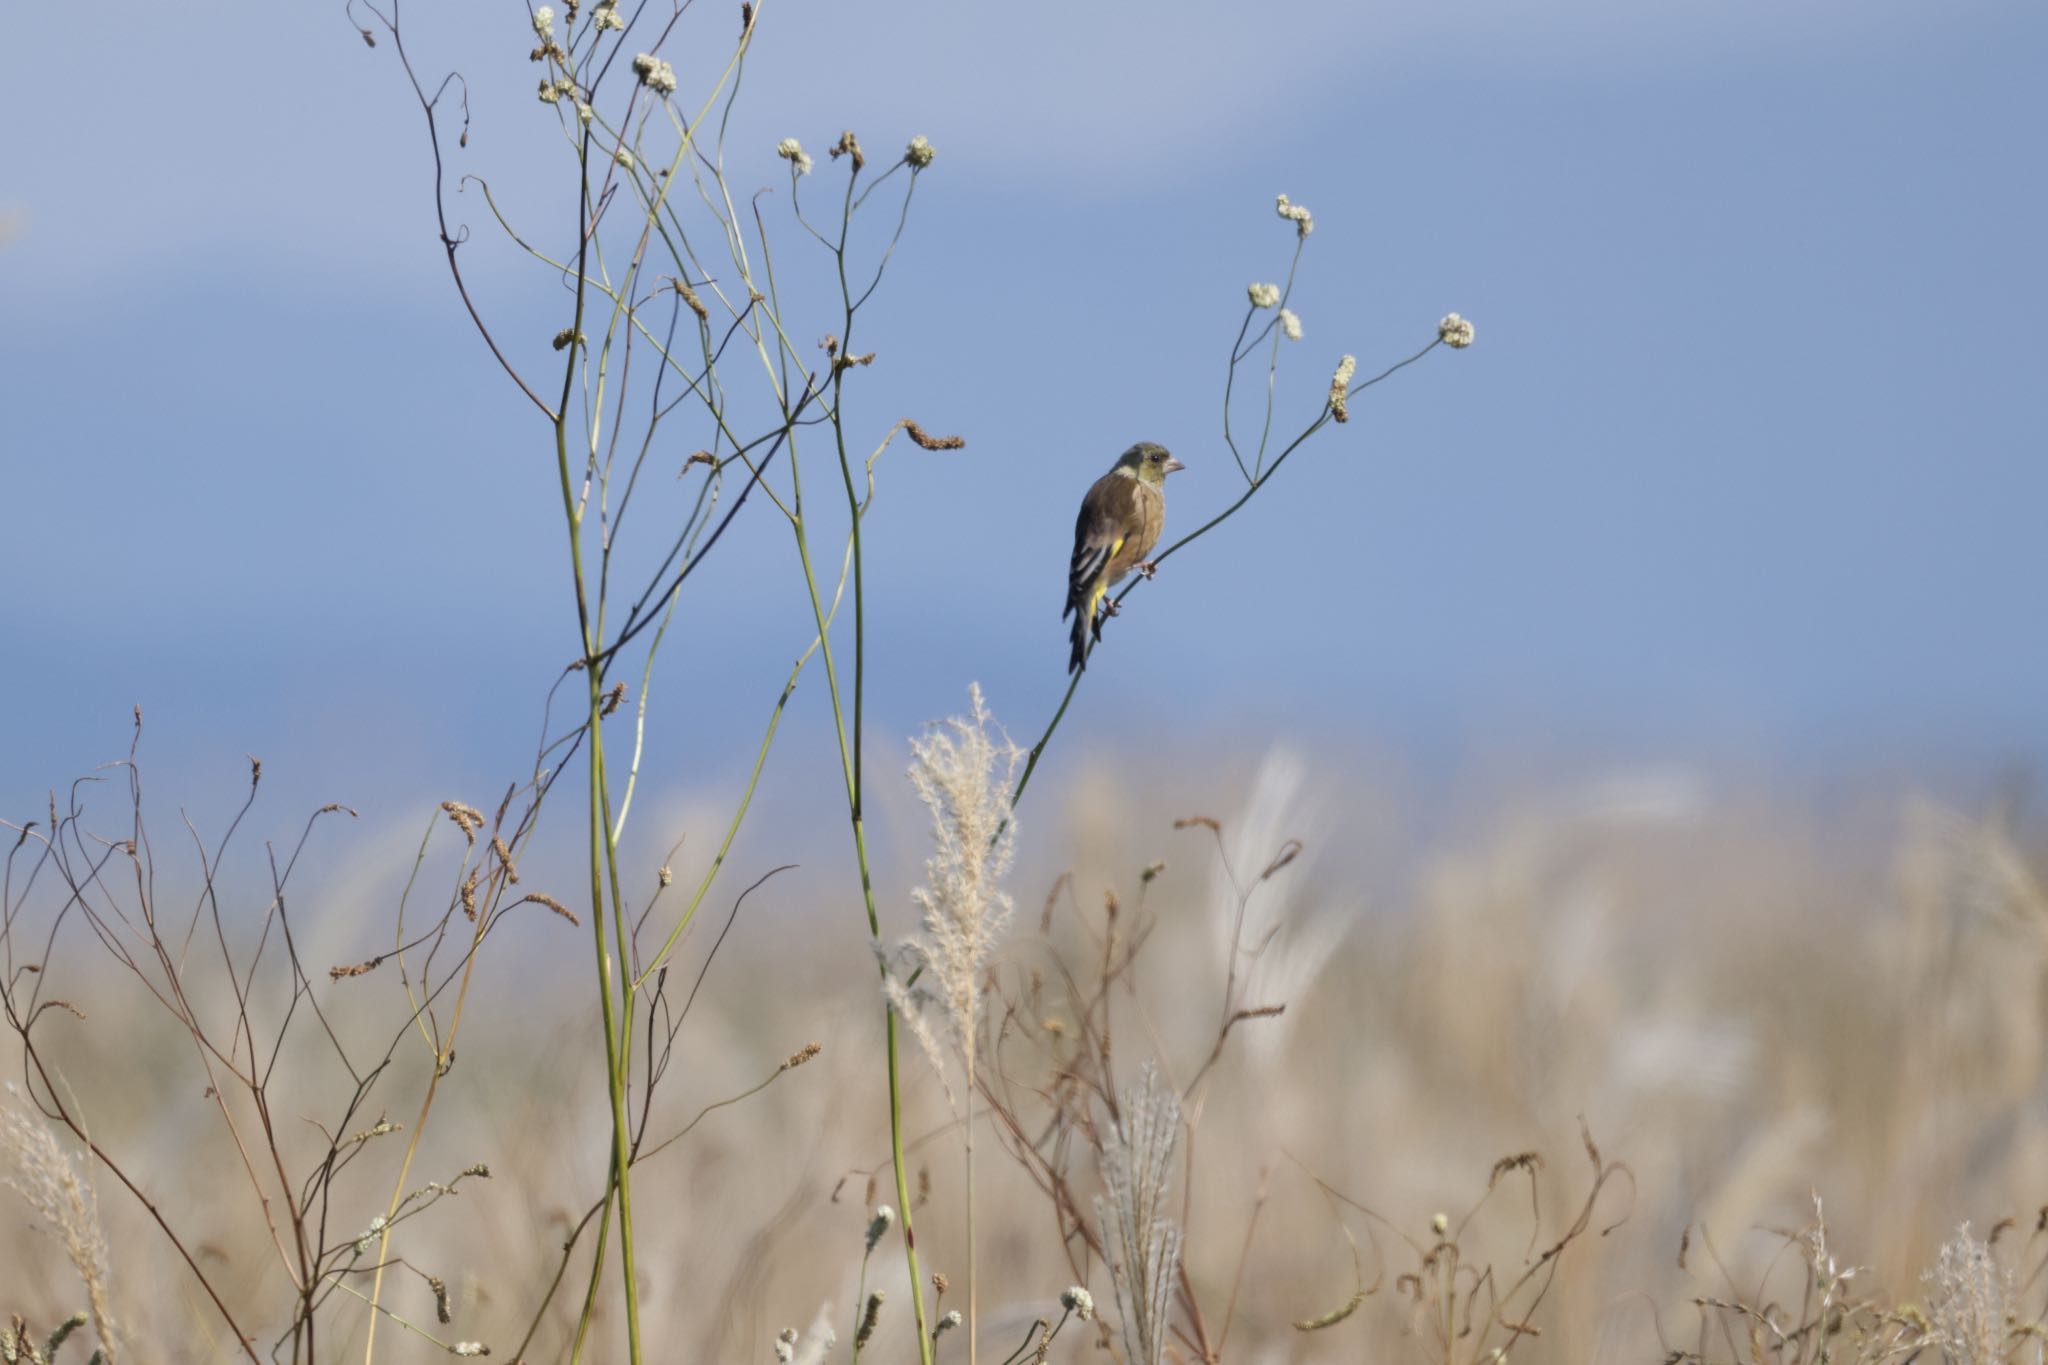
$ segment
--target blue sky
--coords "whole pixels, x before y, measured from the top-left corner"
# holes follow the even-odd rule
[[[858,411],[879,431],[903,412],[971,441],[960,455],[892,454],[872,528],[875,733],[898,737],[981,681],[1015,732],[1032,736],[1065,684],[1057,599],[1079,493],[1133,439],[1162,440],[1190,466],[1172,485],[1172,523],[1189,527],[1235,495],[1217,424],[1222,367],[1249,281],[1279,275],[1292,241],[1270,206],[1283,190],[1316,212],[1281,383],[1282,411],[1310,416],[1341,352],[1370,370],[1415,348],[1452,309],[1476,321],[1478,345],[1430,359],[1374,392],[1230,525],[1136,596],[1083,690],[1071,742],[1238,746],[1276,738],[1451,767],[1500,745],[1652,759],[1740,750],[1790,764],[1979,773],[2048,757],[2048,635],[2039,627],[2043,340],[2047,12],[2028,4],[1468,4],[770,5],[727,161],[736,181],[781,186],[773,141],[795,134],[816,152],[849,124],[874,148],[926,133],[940,150],[862,344],[881,353]],[[9,810],[125,746],[128,706],[146,706],[159,767],[203,785],[255,752],[311,795],[371,799],[507,777],[530,746],[540,694],[573,650],[550,451],[460,314],[432,232],[421,127],[387,47],[367,51],[334,5],[268,7],[250,23],[176,7],[112,2],[81,27],[94,69],[38,61],[16,75],[25,107],[54,111],[0,161],[0,367],[7,396],[0,792]],[[659,687],[690,708],[651,750],[671,782],[730,772],[803,638],[788,538],[765,507],[722,548]],[[420,60],[471,73],[477,121],[458,165],[511,185],[550,146],[517,6],[420,8]],[[472,196],[472,280],[499,327],[538,349],[565,320],[548,281],[492,244]],[[794,742],[816,749],[823,691],[802,692]]]

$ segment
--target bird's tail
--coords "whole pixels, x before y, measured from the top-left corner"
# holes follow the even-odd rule
[[[1071,634],[1070,675],[1085,670],[1091,634],[1098,643],[1100,639],[1100,622],[1098,611],[1107,591],[1107,583],[1099,579],[1084,601],[1070,597],[1068,611],[1074,614],[1074,622]]]

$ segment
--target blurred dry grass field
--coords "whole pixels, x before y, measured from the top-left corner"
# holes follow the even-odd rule
[[[2048,1147],[2040,1090],[2048,918],[2038,854],[2009,823],[1905,800],[1852,836],[1763,793],[1721,793],[1671,778],[1533,795],[1443,834],[1392,890],[1356,884],[1373,798],[1276,754],[1237,790],[1185,791],[1172,811],[1100,770],[1057,794],[1010,882],[1020,907],[993,964],[978,1179],[983,1353],[1002,1360],[1077,1282],[1114,1318],[1111,1277],[1049,1198],[1030,1157],[1069,1078],[1100,1066],[1122,1086],[1150,1061],[1185,1099],[1171,1194],[1208,1340],[1228,1360],[1612,1361],[1881,1358],[1841,1306],[1878,1299],[1896,1337],[1955,1294],[1921,1278],[1965,1220],[2014,1277],[1996,1358],[2035,1359]],[[807,887],[742,908],[675,1040],[671,1082],[649,1125],[659,1137],[771,1076],[761,1093],[710,1113],[636,1172],[646,1339],[656,1360],[771,1361],[778,1331],[826,1314],[844,1344],[855,1332],[863,1231],[889,1190],[888,1118],[875,1084],[882,1044],[875,975],[856,915]],[[563,1260],[563,1241],[603,1190],[609,1121],[583,936],[542,912],[488,950],[411,1186],[488,1165],[393,1237],[408,1272],[387,1293],[394,1313],[431,1326],[440,1280],[451,1325],[433,1330],[510,1360]],[[54,1074],[267,1350],[293,1290],[193,1041],[89,943],[52,953],[45,993],[85,1012],[39,1027]],[[140,1203],[63,1144],[97,1191],[112,1315],[134,1360],[227,1360],[218,1322]],[[958,1112],[914,1048],[904,1070],[924,1265],[958,1280],[963,1257]],[[308,887],[299,927],[308,961],[343,963],[388,932],[389,911],[359,869],[376,842],[347,831],[325,861],[340,896]],[[0,1270],[9,1309],[47,1326],[86,1304],[53,1220],[10,1200]],[[371,1228],[396,1175],[429,1050],[399,1046],[376,1114],[402,1127],[366,1143],[327,1215],[332,1234]],[[271,1105],[285,1148],[316,1156],[344,1074],[303,1034],[293,1035]],[[382,1038],[405,996],[390,966],[314,986],[328,1024],[349,1040]],[[876,1254],[864,1285],[887,1293],[868,1355],[913,1359],[903,1261]],[[579,1254],[522,1358],[565,1360],[589,1263]],[[1815,1194],[1839,1271],[1833,1332],[1796,1330],[1813,1318]],[[257,925],[266,886],[258,880],[223,879],[226,924]],[[906,861],[877,875],[901,928],[917,870]],[[586,1359],[619,1358],[616,1314],[600,1302]],[[1101,1359],[1094,1326],[1073,1325],[1048,1358]],[[444,1350],[407,1333],[379,1340],[389,1359],[440,1359]],[[1076,1149],[1064,1163],[1083,1207],[1098,1189],[1094,1161]],[[676,970],[694,978],[720,925],[702,924]],[[1978,1358],[1920,1334],[1896,1358]],[[46,884],[18,903],[17,931],[53,909]],[[255,995],[251,1015],[275,1018],[287,995]],[[784,1060],[814,1040],[823,1054],[785,1072]]]

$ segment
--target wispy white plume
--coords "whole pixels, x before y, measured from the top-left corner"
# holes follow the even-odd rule
[[[1182,1232],[1167,1216],[1171,1163],[1181,1117],[1177,1097],[1160,1081],[1156,1065],[1147,1063],[1136,1086],[1119,1095],[1120,1117],[1100,1111],[1097,1121],[1100,1170],[1106,1193],[1094,1201],[1113,1275],[1126,1361],[1131,1365],[1160,1365],[1168,1338],[1171,1297],[1181,1249]]]

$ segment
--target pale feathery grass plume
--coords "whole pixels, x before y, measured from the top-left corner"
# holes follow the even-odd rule
[[[28,1107],[11,1082],[6,1085],[8,1099],[0,1104],[0,1148],[8,1172],[0,1181],[13,1190],[44,1220],[46,1230],[60,1241],[84,1287],[94,1329],[108,1365],[117,1361],[116,1337],[108,1297],[108,1251],[99,1225],[96,1194],[46,1123]]]
[[[930,815],[934,851],[925,864],[927,884],[911,892],[923,929],[902,941],[900,953],[908,969],[893,971],[885,981],[885,992],[943,1079],[948,1074],[946,1046],[957,1048],[971,1062],[980,1007],[981,975],[1012,915],[1013,900],[1000,884],[1013,859],[1015,830],[1007,798],[1024,752],[999,731],[977,683],[970,688],[971,713],[942,722],[911,742],[910,784]],[[915,987],[901,984],[911,975],[919,977]]]
[[[1960,1225],[1955,1236],[1940,1249],[1935,1265],[1921,1277],[1930,1285],[1928,1309],[1944,1359],[1952,1365],[1994,1365],[2005,1360],[2012,1298],[2012,1277],[1997,1264],[1987,1243],[1975,1239],[1967,1222]]]
[[[1105,1193],[1094,1200],[1106,1254],[1111,1261],[1126,1365],[1160,1365],[1169,1336],[1169,1316],[1183,1233],[1167,1215],[1173,1155],[1182,1114],[1174,1091],[1161,1081],[1156,1064],[1146,1064],[1136,1085],[1119,1095],[1120,1116],[1098,1113],[1098,1156]]]
[[[970,1365],[976,1361],[978,1343],[973,1118],[983,973],[1012,914],[1013,902],[1000,883],[1014,856],[1015,827],[1009,798],[1024,754],[993,721],[978,683],[970,686],[970,715],[948,719],[910,742],[913,760],[907,776],[930,815],[934,853],[926,861],[926,885],[912,892],[924,928],[903,941],[902,954],[911,971],[884,973],[884,989],[892,1007],[901,1014],[941,1078],[955,1107],[941,1038],[929,1015],[937,1013],[946,1038],[961,1054],[965,1083],[966,1237],[968,1284],[967,1352]],[[915,988],[900,982],[916,974]]]
[[[1287,1005],[1289,1010],[1244,1031],[1245,1045],[1261,1066],[1276,1061],[1298,1021],[1300,998],[1321,974],[1358,920],[1330,904],[1306,909],[1291,904],[1276,876],[1250,883],[1290,848],[1297,854],[1284,871],[1297,879],[1307,871],[1312,852],[1293,840],[1296,835],[1315,837],[1321,826],[1306,800],[1307,768],[1298,754],[1275,748],[1262,760],[1243,806],[1226,823],[1221,845],[1230,871],[1218,866],[1209,887],[1217,973],[1227,977],[1236,958],[1236,991],[1229,1008]],[[1240,891],[1232,875],[1246,883],[1242,923],[1238,917]]]

